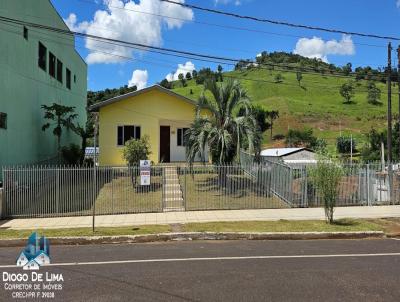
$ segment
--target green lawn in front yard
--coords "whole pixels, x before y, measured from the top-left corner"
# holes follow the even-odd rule
[[[226,222],[193,223],[183,224],[179,226],[182,232],[339,232],[362,231],[383,231],[386,233],[400,233],[400,219],[396,218],[388,218],[386,219],[341,219],[337,220],[331,225],[321,220],[287,221],[289,220],[269,221],[248,221]],[[116,227],[96,227],[94,234],[91,228],[48,229],[40,229],[36,230],[40,235],[44,235],[48,237],[64,237],[97,236],[140,235],[146,234],[167,233],[172,231],[172,225],[140,225],[136,226]],[[27,238],[31,234],[33,230],[13,230],[0,228],[0,239],[21,238]]]
[[[146,212],[158,212],[162,211],[162,176],[151,176],[151,186],[140,186],[140,183],[133,184],[131,177],[122,176],[112,180],[112,181],[105,184],[99,192],[96,202],[96,213],[101,214],[135,213]],[[136,181],[141,181],[137,176]]]
[[[35,230],[38,234],[43,235],[47,237],[63,237],[98,236],[107,236],[130,235],[134,235],[153,234],[170,232],[172,228],[168,225],[143,225],[139,226],[113,227],[96,227],[94,234],[91,228],[48,229],[41,229]],[[0,227],[0,239],[21,238],[28,238],[34,230],[21,230],[1,229]]]
[[[194,223],[190,223],[183,225],[183,230],[187,232],[327,232],[350,231],[383,231],[385,227],[373,221],[365,220],[343,219],[336,220],[334,224],[329,224],[324,221],[317,220],[297,221],[280,220],[278,221],[249,221],[227,222]]]
[[[248,176],[241,172],[227,175],[227,182],[225,186],[219,185],[219,175],[212,170],[207,170],[202,167],[198,170],[194,169],[194,174],[183,174],[179,175],[180,183],[182,187],[186,187],[186,195],[184,191],[186,199],[186,210],[193,210],[222,209],[243,209],[274,208],[287,208],[288,205],[276,197],[268,197],[265,191],[261,188]]]

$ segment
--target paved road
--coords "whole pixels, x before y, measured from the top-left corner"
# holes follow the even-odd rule
[[[55,301],[364,301],[400,301],[400,241],[392,240],[321,240],[312,241],[207,241],[122,245],[70,246],[52,246],[51,254],[53,266],[40,268],[39,272],[62,273],[64,280],[62,284],[63,289],[55,292]],[[0,271],[23,273],[23,269],[6,266],[14,263],[20,248],[0,248]],[[11,301],[11,290],[4,290],[5,282],[1,281],[0,300]]]

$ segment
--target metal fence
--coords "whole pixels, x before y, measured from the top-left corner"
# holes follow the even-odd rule
[[[392,181],[389,181],[389,165],[382,167],[381,163],[371,163],[367,164],[342,164],[343,174],[339,184],[337,206],[375,205],[400,204],[400,165],[392,164]],[[259,171],[265,167],[270,174],[268,186],[271,190],[271,194],[287,202],[292,207],[319,207],[324,205],[320,195],[314,186],[311,175],[312,165],[294,166],[287,165],[281,162],[273,162],[261,157],[258,158],[241,150],[241,159],[242,167],[250,174],[255,175],[255,171]],[[391,182],[392,188],[389,187]]]
[[[310,176],[310,167],[291,167],[279,162],[271,162],[261,158],[257,162],[252,155],[241,152],[241,165],[200,165],[191,167],[183,165],[159,165],[151,167],[151,181],[149,187],[140,184],[140,169],[136,167],[55,167],[44,166],[3,168],[4,185],[1,203],[2,217],[42,217],[91,215],[94,210],[96,214],[113,214],[193,210],[248,209],[302,207],[319,207],[323,204]],[[400,174],[398,169],[393,172],[393,197],[390,198],[389,178],[386,170],[382,171],[380,164],[369,164],[365,165],[347,165],[343,167],[345,172],[340,182],[337,206],[398,204],[400,200]]]
[[[249,174],[239,165],[221,166],[207,165],[191,166],[160,166],[151,166],[151,183],[148,187],[140,184],[140,170],[136,167],[99,167],[95,170],[91,167],[16,167],[3,169],[4,181],[4,188],[2,204],[2,217],[47,217],[62,216],[91,215],[94,209],[96,214],[110,214],[197,210],[276,208],[289,207],[289,204],[271,194],[267,178],[271,176],[264,167],[259,170],[256,177]]]

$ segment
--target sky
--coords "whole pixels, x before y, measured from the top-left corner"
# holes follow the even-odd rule
[[[349,62],[356,66],[384,67],[387,63],[387,41],[377,39],[300,29],[245,20],[203,12],[153,0],[50,0],[71,30],[83,32],[94,35],[149,45],[236,59],[253,59],[263,51],[283,51],[297,53],[304,56],[318,58],[324,61],[342,66]],[[301,24],[339,29],[347,31],[369,33],[380,35],[400,37],[400,0],[338,0],[332,1],[310,0],[305,1],[285,0],[275,1],[267,0],[174,0],[201,6],[247,15]],[[143,50],[135,50],[88,39],[76,38],[76,48],[88,65],[88,90],[96,90],[135,85],[140,89],[159,82],[163,79],[177,79],[179,73],[185,73],[205,67],[216,69],[218,64],[179,57],[167,56]],[[223,65],[224,70],[231,70],[233,66]],[[393,44],[394,48],[398,47],[398,42]],[[393,64],[396,56],[393,50]]]

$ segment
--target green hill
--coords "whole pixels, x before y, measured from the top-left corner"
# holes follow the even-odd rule
[[[286,134],[289,129],[309,127],[314,128],[314,133],[317,137],[326,139],[330,148],[334,148],[336,139],[341,134],[352,134],[359,144],[365,141],[365,134],[373,127],[377,129],[383,129],[386,124],[387,96],[385,83],[376,82],[377,87],[382,91],[381,98],[382,105],[372,105],[367,102],[367,87],[368,81],[362,80],[355,82],[355,89],[356,93],[352,104],[345,104],[339,92],[340,86],[349,79],[329,75],[302,73],[301,88],[296,79],[296,72],[281,72],[254,67],[247,70],[239,70],[223,73],[224,78],[238,78],[247,90],[253,102],[262,105],[267,109],[279,110],[280,117],[274,124],[274,134]],[[186,88],[178,81],[172,83],[172,89],[176,92],[195,100],[198,98],[203,86],[198,84],[193,80],[188,80]],[[392,90],[393,106],[393,114],[397,116],[398,110],[397,87]],[[282,142],[270,141],[268,133],[265,133],[264,145],[282,145]],[[283,77],[283,83],[275,83],[275,77],[279,72]]]

